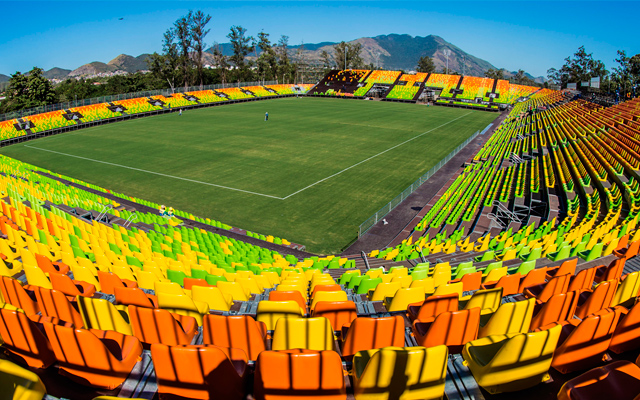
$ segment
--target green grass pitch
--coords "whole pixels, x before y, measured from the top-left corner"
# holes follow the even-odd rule
[[[397,103],[319,98],[284,98],[184,111],[182,117],[175,113],[94,127],[14,145],[0,149],[5,155],[113,190],[153,201],[259,233],[276,235],[307,246],[308,251],[322,253],[337,253],[355,238],[360,224],[436,164],[473,133],[486,127],[499,114],[473,110]],[[269,112],[269,122],[264,121],[265,112]]]

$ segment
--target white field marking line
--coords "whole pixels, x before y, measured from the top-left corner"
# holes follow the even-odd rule
[[[24,144],[25,147],[62,155],[94,162],[142,172],[189,182],[221,188],[256,195],[281,200],[285,200],[285,198],[244,190],[206,182],[165,174],[147,170],[137,168],[114,163],[84,157],[46,149],[36,147]]]
[[[332,175],[322,179],[281,199],[285,200],[320,183],[338,175],[361,164],[366,162],[396,148],[416,139],[453,122],[472,113],[470,112],[447,122],[428,131],[422,133],[414,137],[396,145],[385,150],[366,159],[344,169]]]

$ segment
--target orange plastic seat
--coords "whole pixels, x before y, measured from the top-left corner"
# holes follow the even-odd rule
[[[308,307],[307,307],[305,299],[299,291],[280,291],[274,290],[269,293],[269,301],[294,301],[299,304],[300,308],[306,312],[308,311]]]
[[[540,285],[528,287],[524,289],[523,294],[528,298],[536,298],[537,303],[544,303],[555,294],[568,292],[567,291],[570,281],[571,275],[567,274],[565,275],[557,276],[545,283]]]
[[[72,280],[69,276],[58,273],[51,273],[49,276],[53,289],[61,292],[68,296],[75,298],[77,296],[92,297],[96,290],[94,285],[82,281]]]
[[[404,317],[397,315],[396,316],[379,318],[356,318],[348,327],[345,334],[345,326],[343,326],[343,338],[342,355],[346,358],[352,357],[358,351],[385,347],[389,346],[404,347],[404,334],[405,330]]]
[[[482,283],[482,271],[478,271],[473,273],[468,273],[464,275],[459,279],[449,281],[448,283],[452,283],[463,282],[463,291],[469,291],[478,290]]]
[[[256,400],[290,400],[294,399],[317,400],[343,400],[347,398],[345,384],[340,356],[334,351],[319,351],[295,349],[296,350],[272,351],[264,351],[259,355],[256,366],[254,385],[254,396]]]
[[[145,293],[142,289],[135,287],[115,287],[115,305],[122,305],[126,306],[131,305],[148,308],[158,308],[157,296]]]
[[[328,319],[334,331],[340,331],[345,324],[347,325],[357,318],[357,309],[355,303],[352,301],[338,301],[334,302],[328,301],[321,301],[317,303],[315,308],[312,312],[311,317],[324,317]]]
[[[0,276],[0,291],[5,302],[21,309],[29,316],[39,313],[39,307],[34,293],[30,286],[25,287],[16,279],[4,276]]]
[[[592,287],[596,272],[596,268],[588,268],[580,271],[574,276],[572,278],[567,291],[582,290],[590,290]]]
[[[311,292],[311,296],[309,297],[313,298],[317,292],[324,291],[341,291],[342,287],[338,284],[320,284],[315,286]]]
[[[228,316],[214,315],[210,314],[203,317],[203,343],[228,348],[234,348],[243,350],[246,354],[249,360],[256,360],[259,354],[266,349],[266,342],[267,332],[266,325],[262,322],[255,321],[252,317],[247,315]]]
[[[190,344],[197,332],[198,326],[195,318],[172,313],[166,310],[157,308],[156,309],[139,307],[131,305],[127,307],[134,336],[138,338],[141,342],[148,344],[160,343],[170,345]]]
[[[593,290],[585,290],[580,293],[578,304],[575,314],[578,318],[583,319],[588,315],[603,309],[610,307],[618,285],[618,279],[614,279],[614,280],[602,282]]]
[[[59,273],[66,274],[70,271],[69,267],[65,264],[60,262],[58,263],[54,263],[48,258],[40,254],[35,253],[35,257],[37,262],[38,267],[39,267],[46,273]]]
[[[418,319],[414,320],[413,331],[418,345],[426,347],[430,347],[444,344],[448,347],[450,353],[460,353],[465,344],[477,338],[479,327],[481,310],[478,306],[467,310],[451,311],[442,313],[436,316],[432,322],[423,323]]]
[[[520,272],[515,274],[502,276],[497,282],[484,283],[479,288],[483,290],[497,288],[503,288],[503,296],[511,295],[519,293],[519,286],[521,278]]]
[[[204,279],[188,278],[186,276],[183,280],[183,286],[185,290],[191,290],[192,286],[214,286],[212,285],[211,285]]]
[[[577,319],[571,319],[563,322],[550,324],[537,329],[542,330],[558,325],[562,325],[562,332],[554,354],[551,366],[558,371],[564,374],[574,371],[590,368],[603,361],[603,357],[610,344],[611,337],[615,329],[621,312],[613,309],[605,309],[588,316],[581,321]]]
[[[603,266],[596,267],[596,272],[594,282],[597,283],[614,279],[620,279],[625,266],[626,259],[622,258],[614,259],[608,266],[601,265]]]
[[[446,295],[430,296],[422,303],[417,303],[413,304],[408,307],[408,313],[409,317],[412,321],[418,319],[423,322],[430,322],[434,320],[436,316],[444,312],[457,311],[459,307],[459,296],[455,293]]]
[[[122,279],[114,273],[102,271],[98,270],[98,280],[100,284],[101,290],[102,293],[111,294],[115,294],[115,287],[138,287],[137,282],[126,279]]]
[[[65,375],[77,383],[108,389],[113,389],[119,386],[127,377],[140,358],[143,349],[141,343],[137,338],[113,331],[89,330],[62,326],[44,322],[44,327],[60,367],[60,373]]]
[[[566,382],[559,391],[557,397],[558,400],[599,400],[603,399],[632,400],[637,399],[640,392],[640,367],[628,361],[615,361],[601,367],[595,368],[581,375]]]
[[[150,348],[160,395],[169,394],[194,399],[221,399],[240,400],[245,398],[244,385],[247,374],[246,354],[240,349],[226,349],[211,345],[186,345],[170,346],[162,344],[153,344]]]
[[[29,366],[35,368],[46,368],[55,362],[55,356],[48,340],[35,323],[23,313],[19,311],[6,309],[0,309],[0,336],[4,342],[3,346],[12,356],[16,356]]]
[[[576,256],[575,258],[565,261],[559,266],[553,267],[547,267],[546,274],[547,279],[550,280],[554,277],[568,274],[572,276],[575,275],[575,272],[577,265],[578,258]]]
[[[621,318],[612,336],[609,349],[615,353],[619,354],[630,350],[634,350],[640,348],[640,303],[637,302],[632,308],[625,313],[623,307],[616,307],[624,314]]]
[[[614,250],[613,254],[617,257],[620,258],[629,259],[637,255],[640,248],[640,240],[637,240],[637,241],[630,243],[628,247],[623,248]]]
[[[68,322],[77,328],[82,328],[84,325],[81,315],[77,309],[64,293],[53,289],[47,289],[37,286],[33,286],[34,290],[40,310],[43,316],[56,318],[62,321]]]
[[[536,305],[530,328],[531,332],[532,331],[542,326],[555,322],[561,322],[573,317],[579,300],[579,292],[569,292],[567,293],[561,293],[552,297],[545,303]]]
[[[526,275],[522,276],[518,289],[518,293],[523,293],[526,287],[534,286],[545,283],[546,277],[546,267],[544,268],[540,268],[529,271]]]

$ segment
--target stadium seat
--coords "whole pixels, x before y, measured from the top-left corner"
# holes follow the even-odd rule
[[[83,328],[84,326],[81,315],[80,314],[64,293],[52,289],[48,289],[35,286],[35,294],[42,316],[46,317],[55,318],[72,324],[77,328]]]
[[[575,292],[560,293],[553,296],[545,303],[536,305],[530,327],[531,332],[532,331],[539,328],[542,326],[555,322],[560,322],[565,321],[573,317],[579,300],[579,292]]]
[[[525,333],[529,331],[535,306],[535,299],[529,299],[520,301],[501,304],[494,313],[488,314],[481,316],[478,334],[478,338],[495,335],[504,335],[514,333]]]
[[[311,303],[311,310],[314,311],[315,307],[318,302],[327,301],[348,301],[347,293],[341,290],[339,291],[335,291],[331,292],[327,291],[318,292],[313,299]]]
[[[222,347],[242,349],[245,352],[249,360],[256,360],[259,354],[266,349],[267,328],[263,322],[255,321],[251,316],[245,315],[229,316],[209,315],[204,316],[203,333],[203,344],[210,344]]]
[[[166,310],[141,307],[129,305],[128,309],[133,335],[143,343],[148,344],[160,343],[168,345],[190,344],[198,329],[198,325],[195,318],[172,313]]]
[[[477,383],[491,394],[517,391],[529,388],[549,379],[548,371],[552,362],[553,354],[560,336],[561,326],[556,326],[550,329],[531,333],[518,333],[503,335],[497,335],[480,338],[466,344],[462,351],[462,355]]]
[[[4,301],[21,309],[28,315],[34,315],[40,312],[38,304],[35,300],[35,294],[32,288],[23,286],[18,280],[4,276],[0,276],[0,292]]]
[[[552,278],[546,283],[535,286],[530,286],[524,289],[523,294],[528,298],[536,298],[537,303],[543,303],[549,300],[553,295],[567,292],[570,281],[571,275],[567,274],[566,275],[556,276]]]
[[[496,282],[489,283],[483,284],[479,288],[483,290],[498,288],[502,288],[502,295],[505,296],[521,293],[518,290],[521,277],[520,273],[515,273],[515,274],[503,276]]]
[[[111,390],[119,386],[127,377],[138,360],[143,350],[140,342],[136,337],[123,335],[118,332],[80,329],[48,323],[44,323],[44,328],[51,344],[62,373],[78,383]]]
[[[142,289],[134,287],[116,287],[114,291],[115,293],[115,305],[124,306],[132,305],[140,307],[153,308],[158,308],[157,296],[145,293]]]
[[[189,316],[195,318],[200,327],[202,324],[202,316],[209,314],[209,307],[208,303],[193,300],[192,298],[185,294],[173,294],[161,292],[157,294],[159,308],[165,309],[173,313]]]
[[[601,367],[595,368],[564,383],[557,395],[557,400],[595,400],[609,398],[619,400],[632,400],[637,399],[640,392],[640,369],[637,365],[627,361],[615,361]]]
[[[192,287],[191,290],[192,298],[195,304],[207,304],[209,310],[224,311],[222,312],[229,311],[233,303],[232,296],[228,294],[223,294],[218,287],[210,286],[201,286],[197,285]]]
[[[413,331],[418,345],[426,347],[431,347],[441,345],[446,345],[451,353],[459,353],[465,344],[477,338],[481,312],[481,308],[475,307],[470,309],[440,313],[432,322],[424,323],[417,319],[413,324]]]
[[[352,301],[346,301],[330,302],[322,301],[317,303],[315,308],[311,314],[311,317],[324,317],[329,321],[332,327],[333,331],[341,331],[343,325],[347,325],[351,324],[353,320],[357,318],[357,309],[355,303]]]
[[[48,340],[35,323],[19,310],[11,310],[2,308],[0,311],[0,336],[3,342],[3,348],[10,353],[12,357],[16,357],[22,362],[33,368],[47,368],[56,361],[55,356]]]
[[[96,287],[93,285],[85,282],[72,280],[69,276],[58,273],[53,273],[49,275],[52,287],[52,288],[61,292],[70,297],[82,296],[85,297],[92,297],[96,291]]]
[[[265,351],[259,354],[256,364],[254,386],[254,396],[256,400],[312,399],[317,400],[346,400],[347,396],[340,355],[333,351],[320,351],[298,349],[282,351]]]
[[[273,335],[272,350],[280,350],[305,349],[321,351],[326,350],[334,350],[334,340],[333,329],[328,319],[321,317],[316,317],[312,318],[280,318],[277,322]]]
[[[441,345],[428,348],[422,347],[386,347],[379,349],[360,351],[354,355],[353,362],[354,395],[357,400],[362,400],[386,398],[409,399],[441,399],[444,395],[447,368],[448,352],[446,346]]]
[[[583,319],[590,314],[606,308],[610,307],[618,285],[618,279],[612,279],[614,280],[602,282],[596,286],[594,290],[584,290],[580,292],[580,296],[575,314],[578,318]]]
[[[502,287],[492,289],[480,290],[475,292],[470,296],[468,296],[460,300],[459,305],[459,309],[466,310],[478,307],[483,315],[495,312],[498,308],[501,302],[502,296]]]
[[[622,277],[612,301],[611,306],[614,307],[618,305],[631,305],[640,292],[640,271],[636,271],[625,275]]]
[[[0,391],[5,399],[10,400],[41,400],[46,394],[46,388],[36,373],[21,367],[7,360],[0,359]]]
[[[114,304],[105,299],[89,298],[81,296],[77,296],[76,300],[85,328],[88,329],[109,330],[118,332],[125,335],[133,335],[131,327],[129,323],[129,317],[125,310],[119,311]]]
[[[532,270],[525,275],[521,277],[521,280],[518,289],[518,293],[523,293],[526,288],[533,286],[539,285],[544,283],[546,278],[546,268],[540,268]]]
[[[261,301],[258,305],[257,310],[256,319],[266,324],[267,330],[271,331],[275,329],[277,320],[280,318],[291,318],[304,317],[304,311],[296,301]]]
[[[459,298],[457,294],[453,293],[453,294],[438,296],[430,296],[423,302],[419,303],[419,302],[409,305],[408,310],[408,315],[412,321],[418,319],[424,323],[433,321],[436,316],[443,312],[456,311],[459,309]]]
[[[178,345],[172,346],[161,344],[152,344],[151,349],[151,356],[153,361],[158,384],[158,392],[162,395],[169,394],[194,399],[221,399],[240,400],[245,398],[245,381],[248,375],[246,360],[246,355],[241,349],[229,349],[211,345]]]
[[[636,301],[636,303],[627,311],[618,306],[617,308],[622,314],[622,315],[613,333],[609,347],[610,350],[617,354],[623,353],[627,351],[634,350],[640,348],[640,303]]]
[[[392,317],[374,318],[356,318],[347,328],[343,326],[342,330],[343,334],[342,353],[343,357],[350,358],[358,351],[385,347],[390,346],[403,347],[405,339],[404,332],[404,320],[402,316],[397,315]]]

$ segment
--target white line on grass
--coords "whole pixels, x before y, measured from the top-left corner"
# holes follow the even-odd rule
[[[24,146],[30,148],[53,153],[85,160],[104,164],[123,168],[156,175],[176,179],[220,188],[252,194],[256,195],[280,200],[284,200],[284,198],[250,191],[215,184],[166,174],[156,172],[137,168],[114,163],[84,157],[36,147],[24,144]]]
[[[71,157],[104,164],[156,175],[189,182],[241,192],[279,200],[285,200],[310,188],[318,184],[343,173],[357,166],[377,157],[433,131],[451,123],[472,113],[470,112],[449,121],[437,127],[433,128],[405,141],[387,149],[368,158],[350,166],[340,171],[303,188],[285,197],[280,197],[221,185],[161,173],[142,169],[123,165],[70,154],[42,148],[25,144],[22,146],[34,149]]]
[[[447,122],[428,131],[422,133],[414,137],[387,149],[366,159],[344,169],[332,175],[322,179],[283,198],[285,200],[324,181],[325,181],[340,174],[361,164],[379,156],[387,152],[405,144],[424,135],[442,127],[459,119],[470,114],[470,112]]]

